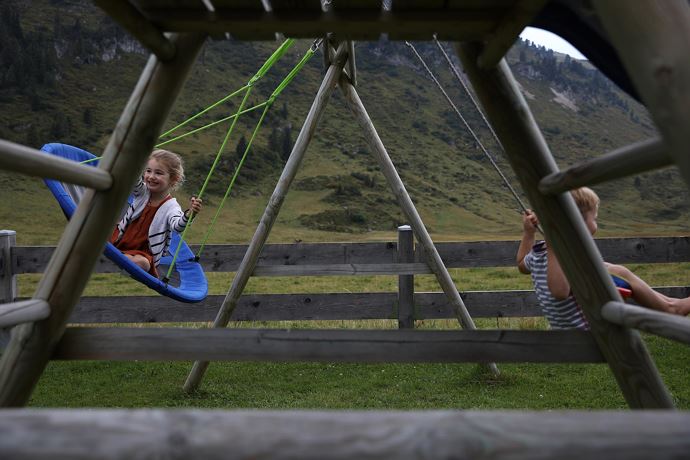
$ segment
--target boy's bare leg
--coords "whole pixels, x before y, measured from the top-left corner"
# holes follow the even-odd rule
[[[150,264],[148,260],[144,257],[140,255],[136,255],[124,254],[126,256],[134,263],[145,271],[148,272],[150,269]]]
[[[606,263],[606,266],[609,272],[617,276],[624,278],[631,286],[633,298],[639,305],[669,313],[682,315],[685,316],[690,314],[690,298],[678,299],[668,297],[653,290],[647,283],[624,266],[611,264]]]

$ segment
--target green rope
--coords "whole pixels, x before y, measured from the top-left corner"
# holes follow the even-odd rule
[[[191,131],[170,139],[162,142],[156,145],[155,147],[158,148],[188,136],[194,134],[222,123],[265,106],[269,102],[266,101],[244,110],[238,114],[231,115],[203,126],[195,129]]]
[[[264,76],[267,71],[287,52],[294,43],[295,39],[286,39],[281,45],[265,62],[262,66],[250,80],[246,85],[212,104],[176,126],[167,131],[159,136],[159,138],[163,138],[192,121],[245,90],[251,86],[257,81]]]
[[[246,90],[244,97],[233,119],[230,127],[217,154],[213,164],[198,195],[201,199],[210,179],[216,168],[222,154],[239,117],[242,112],[254,84],[264,76],[267,72],[289,49],[294,43],[295,39],[287,39],[281,45],[269,58],[249,81],[245,86]],[[166,275],[165,280],[169,279],[171,275],[178,256],[181,245],[178,245]],[[184,229],[180,237],[180,241],[185,241],[185,236],[193,221],[194,216],[190,216],[190,219]],[[259,127],[268,109],[273,102],[270,98],[266,103],[265,107],[259,122]],[[252,137],[252,141],[256,133],[256,129]]]
[[[165,132],[159,136],[159,139],[165,137],[169,135],[178,129],[186,125],[190,122],[209,111],[245,90],[251,85],[248,84],[228,95],[204,109],[187,119],[181,123]]]
[[[250,150],[253,142],[259,130],[266,115],[272,104],[271,100],[265,107],[245,149],[239,163],[236,167],[233,175],[224,195],[210,224],[199,249],[195,257],[200,257],[201,254],[208,240],[222,209],[232,189],[241,169]]]
[[[297,74],[315,53],[321,43],[320,39],[315,41],[311,48],[305,54],[302,58],[275,89],[267,101],[264,109],[241,158],[235,170],[232,178],[223,198],[220,203],[207,231],[196,255],[197,259],[200,256],[208,240],[223,207],[231,191],[248,154],[251,148],[252,144],[267,113],[277,97],[294,78]]]
[[[224,149],[235,127],[239,117],[235,116],[233,119],[231,124],[217,153],[213,163],[198,195],[199,198],[202,198],[211,177],[217,167]],[[166,274],[165,279],[169,279],[171,275],[178,256],[181,245],[178,245],[173,257],[173,259]],[[249,86],[235,115],[241,112],[245,105],[251,92],[252,87]],[[185,237],[193,221],[193,215],[191,215],[189,220],[182,233],[180,236],[180,241],[185,241]]]

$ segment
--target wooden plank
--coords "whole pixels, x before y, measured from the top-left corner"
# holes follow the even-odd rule
[[[186,32],[229,33],[247,40],[261,40],[277,32],[282,32],[288,36],[296,38],[316,38],[332,33],[342,39],[367,41],[376,40],[384,33],[388,33],[393,39],[431,39],[436,32],[440,39],[466,40],[483,38],[494,29],[498,20],[493,13],[480,10],[409,10],[392,12],[366,8],[337,10],[324,12],[308,9],[286,10],[267,12],[226,8],[218,8],[213,13],[192,9],[165,9],[147,10],[143,13],[160,30],[175,32]]]
[[[686,183],[690,187],[690,157],[687,153],[687,148],[690,143],[690,63],[686,50],[690,49],[690,5],[683,1],[638,0],[633,8],[628,8],[629,4],[623,0],[594,0],[592,4],[621,60],[664,140],[669,156],[673,159]]]
[[[321,243],[265,244],[256,266],[261,268],[278,265],[295,266],[317,266],[353,264],[391,264],[396,262],[397,242],[381,243]],[[674,263],[690,261],[690,237],[642,237],[638,238],[602,238],[595,241],[604,259],[612,263]],[[515,265],[515,255],[518,245],[518,241],[489,241],[485,242],[441,242],[435,244],[442,259],[448,268],[511,267]],[[247,245],[207,245],[200,261],[207,272],[235,272],[247,250]],[[43,273],[55,247],[44,246],[16,246],[13,250],[16,274],[29,273]],[[100,257],[94,268],[95,273],[119,273],[119,268],[104,257]],[[424,254],[418,250],[414,257],[418,263],[426,262]],[[190,245],[195,253],[199,245]]]
[[[459,451],[468,458],[481,459],[512,458],[516,460],[538,458],[576,459],[606,457],[612,459],[673,459],[682,457],[689,444],[687,427],[690,416],[687,412],[544,411],[409,411],[226,411],[144,409],[134,410],[112,409],[5,410],[0,415],[0,427],[9,435],[0,440],[0,450],[6,458],[38,458],[42,452],[49,452],[54,459],[76,458],[113,460],[145,457],[202,459],[223,457],[227,450],[227,433],[247,441],[233,445],[233,455],[238,458],[313,459],[359,458],[416,458],[421,454],[437,458],[453,458]],[[582,440],[573,444],[572,439]]]
[[[576,330],[547,331],[491,330],[432,331],[424,330],[390,330],[322,329],[314,330],[244,329],[132,328],[76,327],[67,329],[53,355],[53,359],[89,360],[186,361],[190,360],[221,361],[337,362],[541,362],[602,362],[602,357],[589,332]]]
[[[603,264],[599,253],[570,194],[566,193],[555,196],[544,195],[537,189],[540,179],[558,170],[555,161],[507,64],[504,59],[496,68],[484,70],[476,66],[480,45],[476,43],[459,44],[458,51],[466,71],[485,110],[523,187],[536,211],[548,239],[551,250],[555,250],[575,296],[588,318],[594,337],[619,384],[628,404],[635,408],[672,408],[673,401],[662,381],[652,359],[639,335],[634,331],[613,325],[601,317],[600,307],[608,302],[621,300]]]
[[[13,327],[22,323],[32,322],[42,320],[48,317],[50,313],[50,307],[46,301],[38,299],[29,300],[0,304],[0,328]]]
[[[665,313],[633,305],[629,305],[621,302],[609,302],[602,307],[602,316],[607,320],[613,323],[626,327],[637,329],[681,342],[690,344],[690,318]]]
[[[397,309],[398,327],[410,329],[414,328],[415,312],[414,280],[414,275],[398,275],[398,288]],[[398,258],[400,263],[410,263],[414,258],[414,236],[412,228],[408,225],[398,227]]]
[[[0,230],[0,304],[11,302],[15,301],[18,295],[17,286],[17,278],[14,269],[13,250],[16,246],[16,232],[12,230]]]
[[[542,193],[555,194],[585,186],[590,186],[611,180],[625,177],[668,166],[673,164],[661,139],[654,138],[635,143],[607,153],[599,157],[545,176],[539,183],[539,188]]]
[[[158,29],[151,24],[130,2],[117,0],[94,0],[94,3],[102,9],[113,19],[117,22],[143,45],[158,57],[162,61],[166,61],[172,59],[176,52],[175,47],[171,41]],[[203,6],[200,1],[199,6]]]
[[[229,321],[286,321],[396,319],[395,308],[398,293],[392,292],[374,293],[265,294],[242,295]],[[211,295],[201,302],[193,305],[173,301],[161,296],[89,297],[82,297],[69,319],[69,323],[163,323],[208,322],[213,320],[224,297],[220,295]],[[461,293],[471,315],[476,318],[496,318],[535,317],[543,316],[533,291],[519,290],[515,291],[466,291]],[[445,295],[440,292],[415,292],[416,319],[448,319],[455,318],[454,312]],[[664,287],[655,289],[666,295],[679,298],[690,296],[690,287]]]
[[[498,63],[507,53],[517,40],[524,29],[532,22],[534,18],[547,2],[547,0],[518,0],[512,6],[510,12],[503,16],[503,19],[484,46],[482,51],[478,58],[478,66],[481,68],[488,68],[495,67]]]
[[[403,275],[426,274],[432,273],[427,264],[423,263],[392,263],[390,264],[344,264],[322,265],[290,265],[268,266],[257,266],[252,275],[255,276],[331,276],[364,275]]]
[[[87,165],[79,164],[73,161],[57,157],[29,147],[0,139],[0,169],[16,172],[35,177],[55,179],[73,184],[80,185],[100,191],[108,190],[112,185],[112,177],[107,171]]]
[[[59,244],[36,290],[35,298],[47,300],[51,311],[50,317],[44,321],[19,325],[13,329],[9,344],[0,358],[0,406],[21,406],[27,402],[46,365],[71,313],[86,285],[103,244],[111,233],[118,215],[145,162],[202,43],[206,36],[176,36],[177,55],[172,61],[160,62],[154,57],[150,58],[108,143],[99,166],[113,176],[113,187],[103,192],[87,190],[78,208],[67,225]]]
[[[214,328],[226,326],[248,281],[251,274],[255,269],[261,253],[279,213],[287,193],[296,175],[302,160],[333,92],[346,58],[346,50],[345,45],[341,44],[319,88],[284,168],[259,223],[226,296],[221,305],[213,324]],[[198,386],[208,365],[208,361],[196,361],[193,366],[184,385],[184,390],[188,392],[195,390]]]
[[[228,437],[242,442],[232,442],[232,457],[244,459],[384,459],[449,458],[526,460],[553,458],[572,460],[588,458],[606,458],[612,460],[672,460],[685,458],[690,450],[690,413],[670,411],[472,411],[443,410],[425,411],[386,411],[226,410],[174,409],[29,409],[0,411],[0,455],[7,459],[28,459],[49,457],[54,460],[69,459],[127,460],[135,458],[155,458],[216,459],[228,457]]]

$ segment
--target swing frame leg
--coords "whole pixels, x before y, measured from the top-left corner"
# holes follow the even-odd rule
[[[339,46],[335,57],[327,71],[300,132],[287,162],[273,192],[227,294],[213,323],[213,328],[221,328],[227,325],[234,310],[258,261],[259,256],[265,244],[285,198],[318,125],[340,76],[347,57],[347,49],[344,43]],[[195,361],[183,387],[184,392],[194,392],[200,384],[204,374],[210,363],[206,361]]]
[[[78,208],[66,228],[33,297],[47,301],[50,307],[50,316],[42,321],[22,324],[12,329],[10,341],[0,360],[0,407],[18,407],[26,404],[66,327],[67,320],[82,293],[105,242],[115,224],[119,210],[130,192],[151,150],[167,116],[205,39],[205,34],[174,35],[172,41],[176,49],[175,57],[162,63],[154,56],[150,57],[110,139],[99,167],[111,174],[113,186],[105,191],[87,190]]]
[[[419,243],[422,247],[427,257],[427,261],[439,284],[449,300],[460,323],[466,329],[477,329],[467,309],[416,208],[411,198],[371,120],[354,86],[346,78],[341,78],[339,85],[349,108],[360,125],[366,140],[373,152],[386,179],[389,184]],[[497,376],[501,373],[495,363],[489,363],[488,367],[494,375]]]

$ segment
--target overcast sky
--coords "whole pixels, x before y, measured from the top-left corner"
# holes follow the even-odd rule
[[[577,59],[586,59],[580,52],[566,41],[553,33],[540,29],[528,27],[521,33],[520,37],[526,40],[529,40],[537,44],[561,53],[567,54]]]

